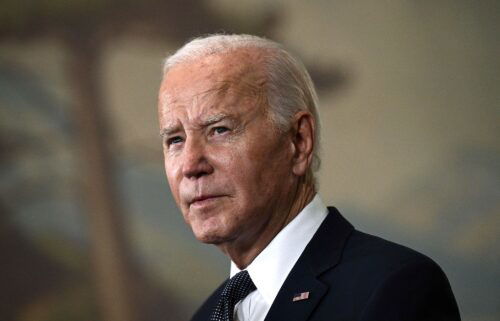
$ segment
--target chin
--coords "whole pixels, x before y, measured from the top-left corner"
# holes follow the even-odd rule
[[[197,240],[203,243],[216,245],[225,242],[228,238],[220,231],[220,227],[205,221],[200,224],[195,224],[191,225],[193,233]]]
[[[227,238],[221,236],[217,234],[211,233],[198,233],[194,232],[194,234],[197,240],[203,243],[217,245],[223,243],[227,241]]]

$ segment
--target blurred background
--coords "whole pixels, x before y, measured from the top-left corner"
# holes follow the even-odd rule
[[[161,59],[192,37],[211,32],[242,32],[262,35],[283,43],[306,63],[320,92],[322,123],[322,168],[319,173],[320,193],[327,204],[336,206],[359,229],[409,246],[434,258],[448,275],[464,320],[487,321],[500,320],[500,134],[499,90],[500,76],[500,2],[455,0],[415,1],[375,1],[155,0],[0,0],[0,320],[13,321],[120,321],[187,320],[202,301],[229,273],[229,262],[215,247],[199,244],[185,225],[171,197],[163,171],[161,146],[156,116],[156,97],[161,77]]]

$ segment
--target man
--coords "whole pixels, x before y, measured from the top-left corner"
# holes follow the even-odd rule
[[[304,66],[276,43],[250,35],[214,35],[191,41],[166,60],[159,96],[159,117],[167,178],[175,200],[198,240],[215,245],[231,259],[231,277],[212,294],[193,317],[193,321],[210,320],[268,321],[279,320],[460,320],[458,309],[447,279],[439,267],[430,259],[412,250],[355,230],[334,207],[326,209],[317,193],[314,172],[318,167],[319,125],[316,94],[311,80]]]

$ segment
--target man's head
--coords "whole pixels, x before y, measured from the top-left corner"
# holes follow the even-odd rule
[[[316,96],[311,80],[304,67],[276,43],[257,37],[245,35],[216,35],[191,41],[166,60],[159,96],[159,110],[160,128],[163,140],[166,173],[173,195],[186,220],[199,240],[224,247],[231,243],[243,250],[261,242],[267,242],[305,206],[315,192],[313,170],[319,166],[319,159],[316,154],[319,134]]]

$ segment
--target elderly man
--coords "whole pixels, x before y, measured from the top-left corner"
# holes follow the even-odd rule
[[[159,96],[159,121],[163,142],[165,170],[173,196],[186,221],[199,241],[215,245],[231,259],[231,277],[212,294],[193,317],[194,321],[222,320],[257,321],[396,320],[460,320],[458,309],[447,279],[439,267],[429,258],[407,248],[358,231],[333,207],[327,208],[317,194],[314,173],[318,168],[319,124],[316,94],[311,79],[303,65],[275,42],[249,35],[215,35],[192,40],[166,60]]]

